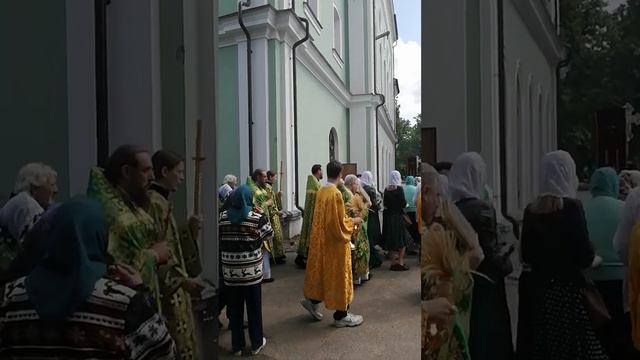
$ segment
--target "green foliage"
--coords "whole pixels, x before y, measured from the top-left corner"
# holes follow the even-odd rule
[[[413,122],[407,119],[404,119],[399,116],[399,111],[397,111],[398,116],[396,116],[396,136],[398,140],[396,148],[396,157],[395,161],[397,170],[403,175],[407,174],[407,160],[413,156],[420,156],[421,152],[421,115],[414,117]]]
[[[598,110],[614,106],[619,107],[630,101],[636,108],[640,108],[640,0],[630,0],[616,11],[611,13],[606,10],[606,0],[564,0],[560,2],[561,12],[561,36],[571,50],[570,68],[565,78],[561,80],[558,126],[559,142],[560,148],[567,150],[573,154],[579,169],[596,166],[595,141],[595,114]]]

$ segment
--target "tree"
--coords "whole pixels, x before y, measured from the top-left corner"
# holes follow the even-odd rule
[[[413,118],[414,124],[409,120],[401,118],[399,115],[399,111],[397,111],[398,116],[396,116],[396,135],[397,139],[395,164],[396,162],[396,170],[400,171],[403,175],[407,173],[407,160],[411,157],[420,155],[421,151],[421,116],[420,114]]]
[[[561,36],[571,50],[570,67],[565,78],[561,80],[558,126],[559,146],[573,154],[579,169],[596,166],[595,149],[595,113],[599,110],[611,107],[618,107],[629,101],[637,107],[640,84],[640,75],[638,65],[640,58],[640,0],[631,0],[612,14],[606,10],[606,0],[564,0],[560,2],[561,12]]]

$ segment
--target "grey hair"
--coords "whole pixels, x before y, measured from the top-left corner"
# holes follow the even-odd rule
[[[356,175],[350,174],[351,175],[347,175],[344,180],[345,181],[345,185],[351,185],[358,182],[358,179]]]
[[[237,177],[233,175],[229,174],[224,177],[224,183],[226,184],[233,183],[237,183]]]
[[[32,187],[39,187],[47,185],[51,181],[57,179],[57,172],[51,167],[43,163],[29,163],[21,168],[17,176],[14,190],[17,193],[25,191],[30,191]]]

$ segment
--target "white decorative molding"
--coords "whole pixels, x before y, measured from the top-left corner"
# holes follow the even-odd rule
[[[318,16],[309,7],[308,3],[305,1],[303,4],[303,11],[307,19],[310,23],[318,36],[319,36],[323,28],[319,21]]]
[[[517,10],[533,38],[544,54],[550,64],[555,65],[565,57],[565,51],[557,33],[556,27],[551,19],[548,11],[540,0],[512,0],[512,3]]]

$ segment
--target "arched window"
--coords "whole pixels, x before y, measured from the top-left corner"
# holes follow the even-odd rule
[[[333,47],[336,53],[343,59],[343,35],[342,28],[343,28],[340,15],[337,8],[334,5],[334,12],[333,17],[334,21],[333,32],[334,32],[333,37]]]
[[[329,136],[329,157],[330,161],[333,161],[337,159],[337,155],[339,154],[338,149],[338,143],[337,132],[335,128],[331,128]]]
[[[318,4],[319,6],[319,0],[307,0],[307,3],[313,14],[318,21],[320,18],[319,9]],[[292,0],[294,1],[296,0]]]

